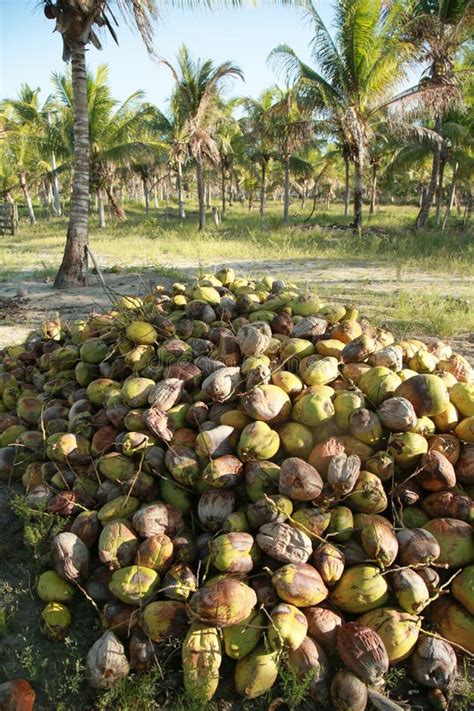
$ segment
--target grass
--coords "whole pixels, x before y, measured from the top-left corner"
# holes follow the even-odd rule
[[[241,204],[232,206],[220,229],[208,222],[208,230],[202,234],[196,230],[196,215],[191,211],[183,222],[179,222],[174,211],[159,211],[147,218],[140,206],[127,206],[128,221],[111,223],[106,230],[98,230],[96,216],[91,216],[91,247],[104,264],[142,265],[173,262],[177,259],[205,263],[231,259],[246,260],[262,260],[270,258],[275,261],[290,259],[368,259],[394,266],[394,260],[405,268],[415,265],[417,269],[436,269],[447,273],[474,274],[474,242],[472,232],[454,227],[445,231],[429,228],[415,234],[412,229],[417,208],[396,206],[382,207],[377,214],[366,220],[366,233],[357,238],[351,231],[327,231],[327,225],[348,225],[351,219],[341,216],[341,205],[333,205],[328,212],[316,212],[310,223],[304,224],[304,215],[298,205],[294,205],[291,224],[285,228],[280,221],[281,205],[270,203],[262,226],[256,210],[250,212]],[[3,238],[0,265],[4,277],[13,271],[30,270],[34,263],[36,272],[41,273],[57,267],[62,251],[66,226],[66,218],[55,218],[30,227],[23,221],[19,236]]]
[[[210,223],[207,232],[199,233],[196,228],[196,213],[189,209],[185,222],[178,221],[176,206],[151,212],[148,218],[140,205],[126,205],[128,220],[122,223],[112,222],[106,230],[99,230],[96,215],[91,215],[91,248],[105,272],[116,265],[122,270],[152,269],[155,277],[183,278],[182,269],[207,269],[224,262],[235,264],[243,273],[272,271],[299,283],[310,280],[325,299],[361,304],[363,313],[378,323],[389,322],[399,335],[428,333],[446,338],[474,330],[474,310],[471,305],[474,295],[474,233],[471,225],[462,230],[460,218],[454,217],[451,228],[443,231],[433,226],[416,233],[412,229],[417,209],[413,206],[381,206],[375,215],[366,219],[366,227],[362,236],[354,236],[351,230],[327,228],[334,225],[347,226],[351,220],[342,216],[340,204],[332,205],[329,211],[317,211],[309,224],[304,222],[309,206],[303,212],[299,203],[292,205],[291,225],[281,225],[281,205],[269,202],[263,226],[255,209],[250,213],[244,205],[233,205],[220,229]],[[23,217],[19,235],[2,237],[0,256],[0,283],[24,282],[29,279],[52,280],[62,257],[66,227],[66,218],[38,221],[37,225],[29,226]]]

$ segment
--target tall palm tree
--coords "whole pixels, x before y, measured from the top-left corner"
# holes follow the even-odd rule
[[[235,154],[242,136],[242,131],[240,122],[234,118],[233,113],[236,107],[241,104],[241,99],[232,99],[228,101],[221,101],[218,110],[218,115],[213,137],[216,143],[219,154],[220,173],[221,183],[221,217],[225,220],[227,205],[227,178],[229,175],[232,180],[232,171]]]
[[[63,259],[54,283],[56,289],[85,283],[85,270],[87,261],[89,199],[89,141],[87,111],[86,46],[90,43],[98,49],[102,46],[95,30],[106,28],[117,43],[115,27],[117,22],[110,6],[112,0],[40,0],[47,18],[56,22],[56,29],[61,35],[63,43],[63,59],[71,62],[74,121],[74,158],[72,191],[70,213],[66,243]],[[115,0],[122,15],[140,34],[148,51],[153,53],[153,28],[158,15],[158,0]],[[207,0],[201,3],[197,0],[166,0],[166,6],[189,7],[203,6],[210,7],[240,4],[238,0]]]
[[[2,116],[7,144],[7,149],[11,155],[11,161],[16,167],[18,182],[23,194],[31,225],[36,223],[36,218],[30,191],[31,182],[38,182],[46,175],[52,177],[53,181],[57,179],[56,171],[52,171],[52,166],[48,160],[54,151],[54,132],[48,120],[51,108],[51,96],[41,107],[39,99],[40,89],[33,89],[27,84],[23,84],[16,99],[5,99],[0,106],[0,112]]]
[[[455,65],[455,56],[461,47],[472,38],[474,14],[474,3],[470,0],[414,0],[409,9],[409,14],[405,32],[408,38],[417,43],[420,48],[418,55],[420,60],[426,62],[428,66],[422,78],[422,85],[431,98],[431,108],[435,118],[435,130],[441,134],[443,113],[454,103],[462,98],[462,93],[459,89],[460,77]],[[436,191],[442,194],[443,165],[445,158],[442,145],[438,144],[433,147],[433,158],[431,175],[426,194],[416,219],[416,228],[422,227],[426,224]],[[439,197],[437,203],[437,222],[439,222]]]
[[[335,7],[335,31],[334,38],[322,20],[312,1],[308,2],[307,11],[313,23],[314,37],[312,44],[312,57],[318,69],[313,69],[298,58],[294,50],[285,45],[278,46],[271,55],[297,80],[301,92],[310,106],[323,117],[331,120],[344,140],[354,166],[354,229],[360,229],[362,225],[364,180],[364,170],[368,145],[372,136],[372,123],[393,97],[400,82],[405,79],[414,48],[410,42],[400,40],[403,3],[399,0],[388,3],[383,0],[338,0]]]
[[[295,85],[285,88],[275,87],[275,101],[269,109],[268,114],[271,120],[271,134],[277,151],[284,168],[284,193],[283,222],[287,223],[289,219],[291,158],[297,150],[303,146],[310,133],[309,113],[299,100],[299,96]]]
[[[264,90],[257,99],[246,98],[242,101],[246,109],[246,115],[241,121],[244,133],[247,152],[250,157],[260,165],[259,209],[261,221],[263,220],[266,198],[266,189],[268,166],[270,161],[274,155],[274,148],[272,118],[269,111],[275,99],[275,87]]]
[[[178,52],[176,66],[165,60],[161,60],[171,71],[175,81],[175,85],[172,99],[173,111],[179,118],[180,124],[184,126],[186,148],[195,165],[199,210],[199,230],[204,230],[206,219],[204,168],[206,160],[217,166],[219,159],[218,147],[211,133],[217,124],[219,100],[219,91],[224,80],[230,78],[243,78],[242,70],[230,62],[225,62],[216,66],[211,60],[196,60],[192,58],[186,46],[183,45]]]

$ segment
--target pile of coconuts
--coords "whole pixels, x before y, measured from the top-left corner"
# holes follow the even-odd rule
[[[23,482],[27,507],[61,516],[65,527],[51,540],[51,566],[37,579],[36,593],[45,604],[39,623],[46,636],[61,641],[69,630],[73,598],[85,594],[100,614],[104,631],[87,654],[86,675],[92,688],[109,688],[131,671],[148,669],[171,640],[180,640],[184,688],[189,696],[207,703],[217,696],[225,656],[232,671],[236,697],[257,698],[276,685],[283,666],[305,682],[311,702],[357,711],[384,698],[384,674],[406,659],[409,672],[440,709],[447,702],[457,671],[457,656],[474,654],[474,545],[472,536],[474,476],[474,376],[469,362],[438,339],[396,341],[389,329],[373,327],[354,307],[321,302],[316,293],[268,277],[256,282],[224,269],[187,285],[158,286],[143,298],[121,297],[111,311],[68,324],[50,320],[22,346],[6,347],[0,359],[0,480]]]

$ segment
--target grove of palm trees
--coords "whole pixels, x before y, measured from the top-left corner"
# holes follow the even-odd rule
[[[210,17],[226,9],[236,18],[249,9],[239,1],[40,0],[29,9],[52,33],[39,66],[55,51],[55,68],[36,85],[33,52],[23,67],[8,67],[22,81],[0,98],[0,711],[274,711],[467,710],[473,707],[474,571],[474,247],[472,178],[474,174],[474,4],[472,0],[299,0],[264,4],[269,13],[293,8],[310,38],[309,47],[283,26],[260,68],[246,60],[256,52],[242,36],[240,55],[221,58],[225,37],[205,36],[206,54],[181,37],[180,22],[205,10]],[[126,53],[131,32],[144,52],[126,55],[124,81],[118,81],[111,52]],[[163,52],[163,11],[182,12],[166,39],[175,51]],[[171,89],[162,101],[146,79],[148,68]],[[6,6],[7,32],[20,39],[21,25]],[[196,21],[196,47],[204,26]]]

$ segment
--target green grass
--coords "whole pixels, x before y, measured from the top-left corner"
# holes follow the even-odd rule
[[[302,210],[299,202],[292,205],[290,226],[281,225],[281,204],[269,203],[263,225],[256,209],[250,212],[240,203],[229,208],[227,218],[218,229],[209,220],[207,232],[199,233],[196,227],[196,213],[191,204],[184,222],[178,221],[176,206],[151,212],[147,218],[141,205],[126,205],[128,220],[122,223],[110,222],[107,229],[99,231],[96,214],[91,215],[91,249],[105,272],[115,265],[124,270],[153,269],[155,275],[183,279],[180,269],[206,269],[223,262],[233,262],[243,273],[272,271],[297,282],[311,281],[325,299],[361,304],[363,312],[378,323],[388,322],[399,334],[428,333],[448,338],[474,329],[474,311],[471,306],[474,296],[474,233],[471,224],[463,231],[460,219],[454,216],[450,228],[444,231],[432,226],[418,232],[412,231],[417,209],[413,206],[381,206],[373,217],[367,216],[364,234],[356,237],[351,230],[327,229],[332,225],[348,226],[350,219],[342,215],[341,204],[332,205],[329,211],[317,210],[310,223],[303,222],[311,207]],[[2,238],[0,254],[0,284],[14,280],[51,279],[59,265],[64,245],[67,219],[54,219],[29,226],[24,218],[18,236]]]
[[[98,230],[96,215],[91,216],[91,247],[102,263],[141,266],[171,263],[175,260],[191,260],[204,263],[227,259],[242,260],[270,259],[277,261],[289,259],[367,259],[393,266],[394,260],[404,268],[435,269],[447,273],[474,274],[474,243],[472,231],[460,229],[460,223],[444,231],[432,227],[414,234],[413,229],[416,207],[384,206],[372,217],[367,216],[365,233],[360,238],[349,231],[332,231],[324,228],[332,224],[348,225],[351,219],[342,217],[340,205],[333,205],[329,212],[316,212],[310,223],[304,223],[305,215],[298,204],[293,205],[291,225],[281,225],[281,208],[279,204],[269,203],[263,226],[255,209],[250,213],[244,205],[234,205],[229,209],[227,218],[218,229],[208,220],[208,230],[201,234],[196,230],[196,213],[190,210],[185,221],[178,221],[175,208],[166,212],[152,210],[148,219],[140,206],[127,206],[128,220],[122,223],[112,222],[106,230]],[[39,221],[34,227],[22,221],[20,233],[16,237],[5,236],[2,241],[0,267],[3,277],[14,271],[29,270],[41,274],[57,268],[64,244],[66,218]]]

